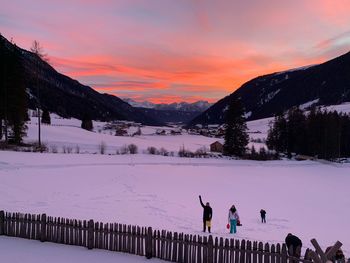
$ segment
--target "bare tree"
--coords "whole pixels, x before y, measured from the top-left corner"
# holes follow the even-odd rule
[[[32,47],[30,48],[31,52],[35,54],[42,60],[46,62],[48,62],[48,58],[46,53],[44,53],[44,49],[42,45],[36,40],[34,40],[32,44]]]
[[[41,120],[40,116],[41,108],[40,100],[39,85],[39,61],[42,60],[46,60],[47,55],[43,53],[43,48],[37,40],[34,40],[30,49],[34,54],[38,56],[39,59],[36,61],[35,70],[36,81],[37,101],[38,129],[38,146],[40,150],[41,148]]]

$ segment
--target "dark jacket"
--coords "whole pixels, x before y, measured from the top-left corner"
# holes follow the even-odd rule
[[[200,196],[200,201],[201,205],[203,208],[203,220],[207,220],[205,221],[211,220],[212,216],[212,208],[209,206],[204,205]]]
[[[293,235],[290,234],[289,236],[288,234],[285,240],[285,242],[287,246],[287,248],[290,248],[291,245],[294,251],[295,251],[298,246],[302,247],[302,242],[297,236]]]
[[[262,209],[263,210],[260,210],[261,217],[264,218],[265,218],[266,214],[266,211]]]

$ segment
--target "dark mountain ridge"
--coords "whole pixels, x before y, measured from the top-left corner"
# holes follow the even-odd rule
[[[207,110],[190,122],[189,127],[198,124],[220,124],[224,122],[225,115],[225,111],[235,95],[240,98],[247,114],[248,120],[258,119],[272,116],[285,111],[294,106],[298,106],[311,101],[317,101],[317,104],[324,105],[339,104],[343,102],[350,101],[350,51],[348,53],[321,64],[307,67],[269,74],[257,77],[245,83],[236,91],[220,100]]]
[[[107,94],[102,94],[94,90],[90,87],[82,84],[77,81],[58,72],[50,65],[35,54],[29,51],[19,48],[0,35],[4,43],[0,48],[5,48],[12,51],[14,47],[20,51],[21,55],[20,59],[24,66],[25,84],[26,89],[29,96],[28,106],[33,109],[37,106],[37,97],[39,92],[41,108],[45,108],[51,112],[53,112],[63,117],[72,117],[82,119],[84,115],[89,115],[92,119],[97,120],[109,121],[114,120],[125,120],[139,122],[149,125],[160,125],[164,124],[144,114],[136,108],[134,108],[119,98],[115,96]]]

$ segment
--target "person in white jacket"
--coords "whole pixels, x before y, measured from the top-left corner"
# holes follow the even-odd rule
[[[230,233],[236,233],[237,231],[237,223],[239,220],[239,216],[237,211],[234,205],[233,204],[229,210],[228,218],[228,222],[230,225]]]

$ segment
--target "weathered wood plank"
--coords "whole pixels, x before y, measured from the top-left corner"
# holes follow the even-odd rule
[[[228,262],[233,263],[235,262],[235,253],[234,248],[235,250],[234,240],[232,237],[230,240],[230,261]]]
[[[252,245],[251,241],[247,241],[246,246],[246,258],[245,262],[247,263],[251,263],[252,259],[251,260],[252,256]]]
[[[245,263],[246,249],[246,242],[244,239],[241,241],[240,254],[240,258],[239,262],[241,263]]]
[[[239,263],[240,257],[240,242],[239,240],[235,240],[235,263]]]
[[[257,263],[258,253],[257,255],[258,245],[257,241],[255,241],[253,242],[252,255],[252,261],[253,263]]]
[[[275,246],[276,245],[272,244],[270,249],[271,251],[270,262],[272,263],[276,263],[276,253]]]
[[[264,263],[270,263],[270,247],[268,243],[266,243],[264,247]]]
[[[224,247],[223,238],[221,237],[219,241],[218,257],[218,263],[223,263],[224,257],[223,259],[224,255],[224,250],[223,252]]]
[[[177,258],[178,253],[177,255],[178,251],[178,234],[176,231],[174,234],[173,240],[173,244],[172,259],[173,262],[177,262],[178,256]]]
[[[226,239],[224,241],[224,260],[223,258],[224,263],[228,263],[230,262],[230,258],[229,254],[230,250],[229,241],[230,240]]]
[[[287,263],[288,259],[287,250],[285,243],[284,245],[283,243],[282,248],[281,255],[282,253],[281,262],[283,263]]]
[[[258,261],[259,263],[263,263],[263,252],[264,248],[263,247],[263,243],[261,242],[259,242],[258,247]]]

